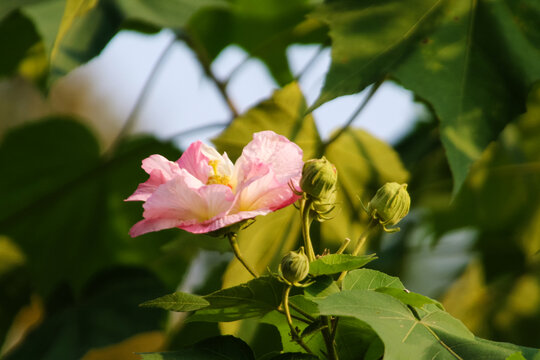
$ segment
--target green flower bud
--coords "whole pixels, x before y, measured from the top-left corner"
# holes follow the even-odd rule
[[[368,215],[374,219],[379,221],[385,231],[390,232],[399,231],[399,228],[391,229],[387,229],[386,226],[391,226],[396,224],[408,214],[410,206],[410,197],[407,191],[407,184],[399,184],[395,182],[387,183],[378,190],[376,194],[368,204],[367,209]]]
[[[331,203],[325,200],[334,193],[337,182],[337,171],[334,165],[330,163],[324,156],[320,159],[312,159],[305,162],[303,167],[300,185],[301,189],[307,194],[312,197],[326,203]]]
[[[297,252],[291,251],[286,255],[283,258],[280,265],[278,270],[281,277],[288,283],[293,285],[297,285],[298,283],[306,278],[309,272],[309,260],[304,251],[304,247],[301,247]]]

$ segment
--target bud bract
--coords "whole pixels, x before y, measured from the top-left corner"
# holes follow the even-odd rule
[[[324,156],[320,159],[312,159],[305,162],[303,167],[300,185],[301,189],[307,194],[312,197],[323,201],[335,192],[335,188],[337,183],[337,171],[334,165],[330,163]]]
[[[378,190],[376,194],[368,204],[367,209],[368,215],[382,224],[385,231],[390,232],[399,231],[399,228],[393,229],[387,229],[386,226],[391,226],[396,224],[408,214],[410,206],[410,197],[407,191],[407,184],[399,184],[395,182],[387,183]]]
[[[279,272],[280,276],[290,284],[295,285],[306,278],[309,272],[309,260],[304,252],[304,248],[302,246],[297,252],[291,251],[286,255],[283,258],[279,267]]]

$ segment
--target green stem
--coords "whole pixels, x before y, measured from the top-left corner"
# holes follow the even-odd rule
[[[289,306],[289,294],[292,287],[293,286],[289,285],[284,289],[283,296],[282,300],[288,325],[289,325],[291,332],[292,339],[300,345],[304,350],[310,354],[314,354],[309,347],[305,344],[300,336],[297,331],[292,322]]]
[[[312,322],[298,316],[291,314],[291,318],[302,322],[308,325],[312,324]],[[286,315],[285,310],[278,308],[277,311],[282,314]],[[289,304],[289,307],[292,308],[291,304]]]
[[[253,277],[257,278],[258,276],[256,272],[250,267],[244,259],[240,251],[237,240],[237,234],[235,233],[230,233],[226,236],[228,236],[230,244],[236,257],[240,262]]]
[[[324,151],[330,144],[334,142],[351,126],[353,122],[366,106],[369,102],[373,96],[385,80],[385,76],[372,85],[371,89],[367,95],[360,104],[359,106],[350,117],[344,126],[338,131],[328,140],[322,145],[322,151],[324,154]]]
[[[356,245],[351,254],[356,256],[358,254],[365,243],[369,234],[372,230],[373,228],[377,226],[378,222],[377,222],[373,220],[368,224],[368,226],[363,232],[360,236]],[[343,271],[337,280],[338,285],[341,285],[341,283],[345,277],[347,273],[347,271]]]
[[[316,258],[310,236],[310,227],[312,220],[310,217],[310,213],[311,201],[305,198],[300,200],[300,210],[302,218],[302,233],[304,241],[304,244],[308,258],[310,262],[314,261]]]
[[[323,322],[323,325],[327,325],[322,329],[322,334],[324,339],[328,355],[328,359],[331,360],[338,360],[338,356],[335,349],[334,344],[331,328],[330,330],[330,321],[328,316],[322,316],[321,318]]]
[[[293,304],[289,304],[290,308],[291,308],[303,316],[307,319],[312,322],[316,320],[316,319],[311,316],[298,307]]]
[[[233,119],[239,116],[239,113],[231,98],[228,95],[226,89],[227,83],[221,81],[216,77],[211,68],[211,63],[212,61],[203,45],[193,35],[187,31],[185,31],[178,35],[179,39],[183,40],[186,44],[194,53],[206,76],[215,84],[219,92],[222,96],[231,113]]]

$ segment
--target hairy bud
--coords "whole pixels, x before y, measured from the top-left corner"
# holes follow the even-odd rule
[[[291,251],[288,254],[284,256],[282,260],[278,270],[281,277],[288,283],[294,285],[298,285],[298,283],[306,278],[309,272],[309,262],[308,258],[304,252],[304,247],[301,247],[297,252]]]
[[[386,232],[391,232],[399,231],[399,228],[391,229],[387,229],[386,226],[392,226],[396,224],[408,214],[410,206],[410,197],[407,191],[407,184],[399,184],[395,182],[387,183],[378,190],[376,194],[369,203],[366,210],[369,216],[378,221],[383,227]]]
[[[320,159],[312,159],[305,162],[303,167],[300,185],[301,189],[310,196],[317,199],[322,200],[326,199],[334,193],[337,182],[337,171],[334,165],[330,163],[324,156]]]

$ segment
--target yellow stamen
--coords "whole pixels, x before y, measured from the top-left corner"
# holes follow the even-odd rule
[[[213,171],[213,174],[209,176],[206,184],[208,185],[213,184],[220,184],[225,185],[231,187],[230,183],[229,185],[230,180],[229,176],[223,175],[219,175],[218,172],[217,167],[219,163],[219,160],[210,160],[208,164],[212,167]]]

